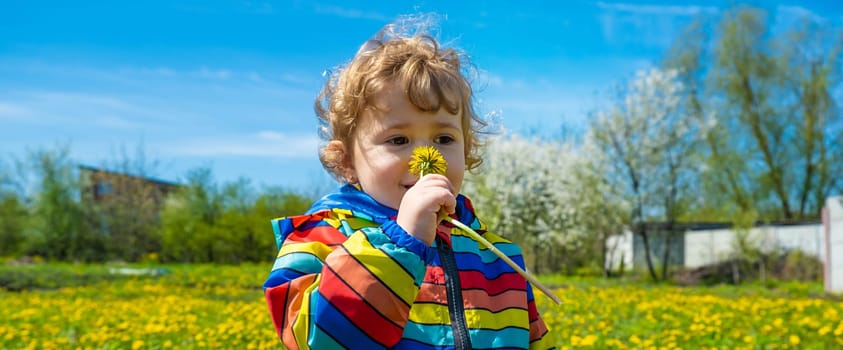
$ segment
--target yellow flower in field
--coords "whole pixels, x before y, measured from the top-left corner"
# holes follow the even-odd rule
[[[821,336],[823,336],[831,332],[831,326],[829,325],[827,325],[818,330],[818,334]]]
[[[610,339],[606,341],[605,340],[605,345],[608,346],[610,346],[616,348],[621,348],[625,347],[625,343],[617,339]]]
[[[800,344],[801,340],[799,336],[797,335],[790,335],[789,340],[790,344],[795,345],[796,345]]]
[[[749,343],[753,343],[754,339],[752,336],[748,335],[747,335],[743,337],[744,342]]]
[[[427,174],[436,174],[445,175],[447,167],[447,162],[439,151],[434,147],[428,146],[414,148],[409,165],[409,172],[413,175],[421,177]]]
[[[823,319],[829,321],[836,320],[840,317],[838,317],[839,313],[836,309],[829,308],[824,310],[823,311]]]
[[[592,334],[588,334],[590,335],[587,335],[581,339],[580,344],[582,346],[593,346],[596,342],[598,338],[594,335]]]
[[[629,340],[631,343],[636,344],[637,344],[641,343],[641,339],[636,335],[632,335]]]
[[[132,344],[132,349],[135,350],[139,349],[144,346],[144,341],[142,340],[135,340]]]
[[[583,337],[576,335],[571,335],[571,345],[576,347],[579,346],[584,347],[588,347],[593,346],[596,342],[598,338],[594,334],[590,334]]]

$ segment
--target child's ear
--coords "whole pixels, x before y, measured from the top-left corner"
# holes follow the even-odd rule
[[[337,175],[341,177],[347,182],[352,184],[357,182],[356,172],[354,171],[351,152],[348,150],[343,142],[338,140],[332,140],[327,143],[324,149],[325,154],[330,158],[331,165],[335,170]]]

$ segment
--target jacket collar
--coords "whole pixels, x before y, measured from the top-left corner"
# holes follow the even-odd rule
[[[350,184],[345,184],[324,196],[313,204],[306,214],[311,214],[319,211],[333,209],[344,209],[363,214],[372,217],[377,222],[382,222],[388,220],[397,216],[397,210],[391,208],[381,204],[373,198],[355,186]]]
[[[350,184],[345,184],[315,202],[306,214],[312,214],[319,211],[334,209],[345,209],[366,216],[371,217],[375,222],[380,223],[393,219],[397,216],[397,210],[386,206],[378,202],[373,198],[355,186]],[[456,215],[451,215],[482,234],[486,228],[476,217],[473,206],[470,200],[460,193],[457,197]]]

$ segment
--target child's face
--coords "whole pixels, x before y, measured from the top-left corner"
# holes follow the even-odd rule
[[[443,108],[437,113],[420,112],[412,105],[401,88],[392,84],[374,98],[372,108],[368,108],[362,113],[356,132],[352,140],[352,167],[362,190],[382,204],[397,210],[405,193],[419,179],[409,173],[408,164],[414,148],[427,145],[435,147],[441,152],[447,162],[447,171],[445,175],[453,185],[454,193],[459,193],[465,170],[465,141],[463,135],[461,116],[450,113]]]

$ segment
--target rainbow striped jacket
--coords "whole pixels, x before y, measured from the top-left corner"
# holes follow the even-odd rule
[[[548,330],[537,311],[531,286],[507,264],[458,229],[443,224],[438,228],[436,242],[429,246],[411,236],[394,222],[398,211],[384,206],[353,186],[347,184],[316,202],[305,215],[280,218],[271,221],[279,249],[274,266],[263,287],[272,320],[279,336],[288,349],[545,349],[553,347],[545,336]],[[454,217],[475,229],[517,263],[524,266],[520,248],[499,236],[485,231],[485,227],[476,217],[470,201],[460,194]]]

